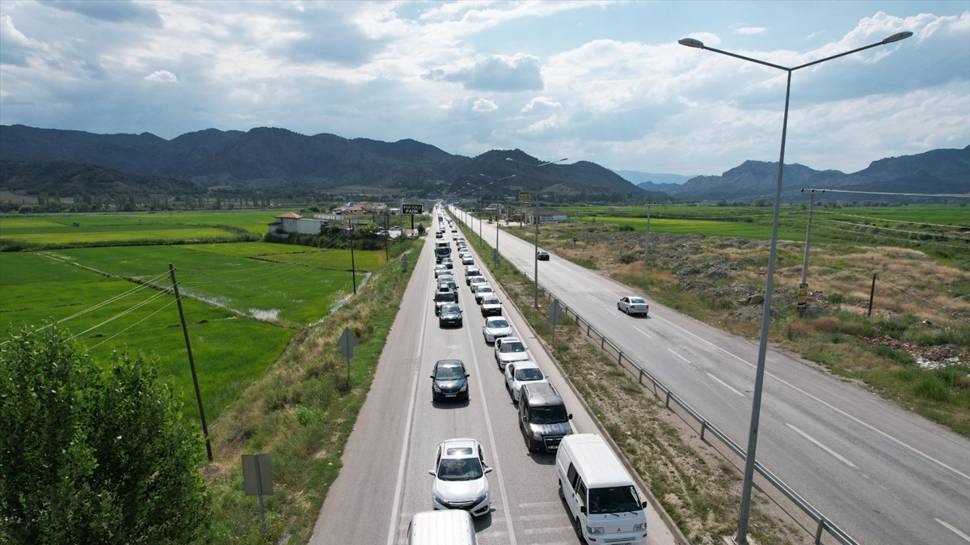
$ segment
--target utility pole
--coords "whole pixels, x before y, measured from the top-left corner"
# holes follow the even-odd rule
[[[497,266],[498,257],[499,251],[499,242],[500,220],[500,210],[501,212],[500,204],[497,204],[495,218],[496,216],[495,227],[496,231],[495,248],[493,255],[493,266]]]
[[[798,292],[797,308],[799,316],[803,316],[807,308],[807,296],[808,288],[807,279],[810,250],[810,236],[813,217],[813,210],[816,191],[823,192],[825,190],[808,189],[809,198],[808,213],[805,238],[803,254],[803,261],[801,275],[801,281]],[[807,192],[804,188],[800,192]]]
[[[534,308],[539,309],[538,300],[538,248],[539,226],[539,218],[537,209],[533,216],[533,220],[535,224],[534,247]]]
[[[650,237],[651,233],[651,222],[650,203],[648,200],[647,207],[646,221],[645,242],[645,248],[644,263],[645,267],[649,267],[650,249],[651,241]]]
[[[354,243],[354,229],[352,219],[348,218],[349,232],[350,247],[352,267],[352,273],[353,295],[357,295],[356,272],[355,262]]]
[[[872,281],[871,286],[868,305],[867,317],[871,317],[873,305],[874,297],[874,293],[877,275],[876,273],[873,273]]]
[[[384,233],[385,243],[384,247],[385,251],[385,261],[389,261],[389,242],[390,238],[389,229],[389,211],[385,211],[384,220]]]
[[[174,266],[170,263],[169,269],[173,290],[175,296],[184,338],[186,346],[191,373],[193,381],[195,394],[197,401],[203,434],[205,442],[208,460],[212,463],[213,459],[212,450],[207,428],[207,423],[196,371],[195,365],[185,318],[180,295],[176,278]]]

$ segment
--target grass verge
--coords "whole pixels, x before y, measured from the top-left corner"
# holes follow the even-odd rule
[[[492,274],[546,345],[570,381],[677,526],[692,543],[704,545],[720,544],[721,536],[734,534],[741,480],[739,471],[712,448],[692,435],[681,422],[651,395],[640,387],[615,361],[588,338],[571,319],[567,319],[556,328],[556,343],[551,342],[552,330],[543,310],[533,309],[533,285],[529,279],[500,256],[498,263],[489,265]],[[754,494],[750,533],[759,543],[784,544],[811,543],[810,538],[785,519],[777,507],[763,494],[756,490]],[[481,256],[491,255],[491,247],[484,243],[464,225],[457,221],[467,240]]]
[[[342,452],[371,384],[379,357],[414,266],[415,257],[411,255],[409,267],[405,271],[398,256],[374,275],[357,297],[320,323],[304,330],[296,336],[274,366],[232,403],[210,427],[217,462],[206,469],[213,499],[214,517],[212,543],[219,544],[307,543],[326,493],[340,470]],[[267,536],[261,533],[255,498],[243,495],[240,453],[268,452],[273,454],[274,495],[266,498]],[[349,385],[346,381],[346,364],[335,343],[345,326],[353,331],[360,343],[355,349]],[[421,251],[421,240],[405,256]]]

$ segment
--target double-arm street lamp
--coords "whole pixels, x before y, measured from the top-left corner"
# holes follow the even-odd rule
[[[738,528],[736,539],[737,545],[748,545],[747,536],[753,475],[754,471],[764,372],[774,275],[782,182],[792,73],[797,70],[872,48],[896,42],[912,36],[912,32],[907,31],[894,34],[878,42],[796,66],[788,67],[707,46],[699,40],[691,38],[684,38],[678,41],[682,45],[694,48],[703,49],[787,72],[787,79],[781,143],[776,183],[766,283],[765,287],[760,339],[755,379],[748,443],[746,454]]]
[[[496,238],[495,243],[495,248],[493,251],[493,265],[497,265],[498,254],[499,250],[499,234],[500,230],[499,225],[500,218],[499,217],[499,208],[501,205],[497,202],[496,204],[495,221]],[[495,183],[514,178],[518,175],[512,174],[510,175],[493,179],[490,185]],[[480,172],[480,176],[489,177],[485,174]],[[481,222],[480,224],[480,230],[481,228]]]

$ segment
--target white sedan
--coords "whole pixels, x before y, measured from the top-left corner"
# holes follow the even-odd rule
[[[649,311],[649,305],[645,299],[635,296],[625,296],[620,299],[617,304],[617,309],[629,315],[636,314],[642,314],[643,316],[647,316]]]
[[[524,344],[520,339],[513,337],[498,338],[495,342],[495,359],[500,370],[504,371],[507,364],[513,362],[526,360],[530,359],[527,349]]]
[[[505,374],[506,387],[515,403],[519,402],[521,388],[524,383],[532,383],[547,382],[541,370],[535,362],[527,360],[523,361],[509,363],[506,367]]]
[[[493,317],[488,317],[483,325],[482,330],[485,341],[488,344],[494,343],[499,338],[510,336],[512,333],[511,327],[508,321],[504,317],[498,316]]]
[[[489,486],[486,475],[493,470],[485,464],[481,446],[476,439],[448,439],[438,446],[434,468],[428,471],[435,479],[432,488],[432,501],[434,509],[462,509],[470,512],[472,516],[481,516],[490,512]]]

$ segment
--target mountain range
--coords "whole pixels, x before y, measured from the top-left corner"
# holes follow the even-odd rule
[[[615,170],[615,172],[632,183],[639,185],[643,183],[652,182],[656,184],[682,184],[695,176],[669,173],[659,173],[630,170]]]
[[[362,138],[348,139],[327,132],[309,136],[278,128],[256,128],[246,131],[206,129],[167,140],[152,134],[104,134],[0,124],[0,189],[20,193],[70,196],[89,193],[186,194],[217,190],[312,192],[364,192],[371,190],[387,194],[435,196],[451,193],[469,197],[489,198],[524,191],[542,192],[552,200],[676,200],[693,201],[749,200],[773,197],[777,163],[748,160],[718,176],[696,176],[680,183],[682,176],[621,170],[628,178],[593,162],[581,161],[570,164],[546,164],[520,150],[491,150],[474,157],[450,154],[434,146],[409,139],[387,142]],[[803,187],[849,190],[925,193],[970,193],[970,146],[960,149],[937,149],[918,154],[877,160],[861,171],[847,174],[836,170],[816,170],[800,164],[785,165],[784,198],[793,199]]]
[[[39,170],[51,171],[51,161],[65,168],[100,167],[132,175],[131,185],[157,178],[184,180],[205,189],[341,191],[347,188],[373,188],[392,193],[432,195],[458,191],[471,196],[507,194],[522,190],[595,198],[622,198],[647,194],[612,171],[589,161],[547,165],[519,150],[493,150],[471,158],[450,154],[436,147],[409,139],[390,143],[362,138],[348,139],[332,134],[304,135],[280,128],[255,128],[248,131],[223,131],[211,129],[184,134],[169,141],[149,133],[100,135],[86,132],[36,128],[19,125],[2,125],[0,133],[0,189],[25,190],[23,170],[33,164]],[[17,177],[9,168],[16,163]]]

